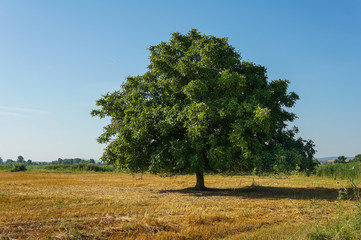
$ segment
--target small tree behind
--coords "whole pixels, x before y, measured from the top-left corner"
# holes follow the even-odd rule
[[[105,95],[96,102],[100,109],[92,111],[92,116],[111,117],[111,123],[104,128],[104,132],[98,139],[99,143],[108,143],[102,158],[105,163],[117,165],[135,172],[144,171],[174,173],[195,173],[197,181],[195,188],[199,190],[206,189],[204,183],[204,173],[228,173],[276,171],[280,172],[298,169],[304,170],[313,168],[314,145],[312,141],[305,141],[301,138],[295,138],[298,128],[288,129],[286,122],[292,122],[297,116],[284,109],[293,107],[298,97],[297,93],[287,91],[289,81],[281,80],[267,81],[266,68],[256,64],[242,61],[238,52],[228,43],[228,39],[202,35],[198,31],[193,29],[186,35],[174,32],[169,42],[163,42],[150,48],[150,64],[146,73],[140,76],[128,77],[120,90]]]
[[[359,162],[361,162],[361,154],[357,154],[352,161]]]
[[[20,155],[20,156],[17,157],[17,161],[15,162],[20,163],[25,163],[25,161],[24,157]]]
[[[344,156],[340,156],[333,162],[335,163],[339,163],[343,164],[346,163],[346,159],[348,159]]]
[[[6,165],[12,165],[16,162],[15,161],[11,159],[7,159],[5,162]]]

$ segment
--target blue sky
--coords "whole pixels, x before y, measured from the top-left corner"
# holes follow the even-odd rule
[[[118,89],[128,75],[143,75],[149,62],[147,48],[162,41],[168,41],[172,32],[186,33],[193,27],[205,34],[229,38],[229,42],[239,51],[244,59],[266,66],[270,80],[281,78],[291,80],[290,89],[300,95],[300,99],[293,110],[299,117],[295,123],[299,128],[301,137],[316,141],[317,157],[346,155],[353,156],[361,152],[361,96],[361,1],[355,1],[176,1],[35,1],[20,1],[2,0],[0,4],[0,156],[4,159],[15,159],[19,154],[34,161],[51,161],[59,158],[71,158],[75,157],[99,159],[105,146],[97,144],[96,139],[109,119],[101,120],[90,117],[90,111],[95,108],[95,102],[101,95]]]

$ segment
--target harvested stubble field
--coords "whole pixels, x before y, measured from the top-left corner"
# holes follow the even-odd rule
[[[206,185],[214,190],[205,192],[199,192],[187,189],[195,184],[195,176],[187,175],[163,178],[159,176],[145,175],[114,174],[24,173],[15,173],[1,172],[0,177],[0,239],[304,239],[313,224],[337,218],[337,186],[334,180],[328,178],[293,176],[287,178],[235,176],[237,177],[205,176]],[[347,211],[353,211],[355,205],[349,201],[343,201],[343,205]]]

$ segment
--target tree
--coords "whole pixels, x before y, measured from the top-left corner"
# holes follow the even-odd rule
[[[15,162],[20,163],[25,163],[25,161],[24,157],[20,155],[20,156],[17,157],[17,161]]]
[[[342,163],[343,164],[347,162],[344,160],[348,159],[344,156],[340,156],[333,162],[336,163]]]
[[[117,165],[135,172],[149,171],[153,173],[195,173],[197,181],[195,189],[204,191],[204,173],[229,173],[274,171],[278,172],[298,169],[311,171],[314,167],[313,156],[315,152],[313,142],[294,137],[298,128],[288,129],[286,122],[292,122],[297,116],[284,109],[293,107],[298,97],[297,93],[287,91],[289,80],[275,80],[268,83],[265,67],[241,60],[240,54],[228,43],[228,39],[203,35],[194,29],[187,34],[173,33],[169,42],[163,42],[150,48],[150,63],[147,71],[144,75],[128,77],[120,90],[106,94],[95,103],[101,108],[94,110],[90,113],[101,118],[110,117],[111,123],[104,127],[104,133],[98,138],[98,142],[108,144],[101,159],[106,163]]]
[[[7,159],[5,162],[5,165],[12,165],[16,162],[15,161],[11,159]]]
[[[359,162],[361,162],[361,154],[357,154],[352,161]]]
[[[0,165],[3,165],[4,163],[3,159],[0,157]]]

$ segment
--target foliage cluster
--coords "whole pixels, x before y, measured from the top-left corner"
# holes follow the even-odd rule
[[[347,164],[338,163],[332,164],[326,164],[320,165],[316,167],[316,176],[323,177],[327,177],[341,179],[351,179],[349,178],[356,179],[360,179],[361,177],[361,167],[360,163],[356,162],[351,162]]]
[[[357,154],[353,159],[348,162],[346,162],[346,157],[344,156],[340,156],[335,160],[333,164],[322,164],[316,167],[316,175],[322,177],[328,177],[340,179],[360,179],[361,177],[361,154]]]
[[[26,164],[20,163],[16,163],[15,165],[14,163],[12,170],[11,168],[11,172],[15,172],[26,171],[27,169],[25,165]]]
[[[23,164],[30,165],[32,164],[32,160],[29,160],[25,161],[24,157],[20,155],[21,156],[18,156],[16,161],[15,161],[11,159],[7,159],[5,162],[0,156],[0,165],[9,165],[11,166],[15,164]]]
[[[79,158],[64,159],[58,158],[58,160],[47,163],[50,165],[65,165],[82,164],[95,164],[95,160],[94,159],[86,160]]]
[[[81,164],[65,165],[49,165],[45,166],[45,169],[50,170],[61,170],[80,171],[85,171],[104,172],[111,172],[117,170],[113,167],[109,166],[103,166],[95,164],[85,163],[79,163]]]
[[[361,154],[357,154],[352,160],[352,162],[361,162]]]
[[[347,158],[344,156],[340,156],[333,162],[335,163],[339,163],[343,164],[347,163],[346,160]]]

